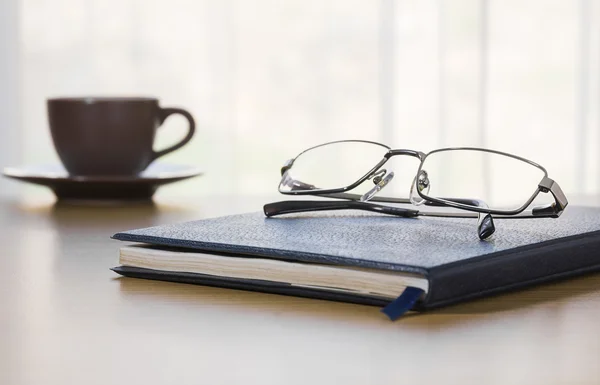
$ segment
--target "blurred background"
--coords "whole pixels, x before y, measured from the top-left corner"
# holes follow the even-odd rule
[[[48,130],[45,99],[52,96],[158,96],[162,106],[186,107],[196,118],[198,133],[189,145],[165,158],[168,162],[198,165],[206,170],[206,176],[164,188],[163,194],[200,195],[228,193],[263,194],[276,192],[281,163],[311,145],[338,139],[369,139],[395,147],[427,151],[444,146],[481,146],[515,153],[543,164],[568,194],[592,194],[600,192],[600,75],[600,0],[390,0],[368,1],[342,0],[253,0],[0,0],[0,166],[58,162]],[[161,149],[184,135],[186,123],[174,116],[160,130],[156,147]],[[17,194],[27,188],[8,180],[0,180],[2,194]],[[29,192],[51,194],[41,188],[29,187]]]

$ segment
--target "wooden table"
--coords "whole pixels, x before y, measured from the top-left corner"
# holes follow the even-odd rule
[[[278,384],[342,383],[347,384],[600,384],[600,274],[422,314],[408,316],[395,323],[388,321],[377,308],[223,289],[121,278],[108,269],[117,264],[118,243],[108,237],[119,230],[260,209],[260,200],[242,198],[206,199],[192,205],[167,202],[144,206],[120,207],[72,207],[43,202],[23,203],[0,201],[0,384],[222,384],[239,383]]]

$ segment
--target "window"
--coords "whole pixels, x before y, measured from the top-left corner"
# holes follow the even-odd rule
[[[18,129],[0,143],[0,151],[7,151],[17,139],[21,141],[21,152],[4,161],[31,163],[57,162],[47,128],[45,98],[53,96],[78,95],[150,95],[160,97],[162,105],[188,108],[197,120],[198,132],[193,142],[163,161],[194,164],[206,168],[207,176],[167,188],[171,194],[211,194],[236,191],[251,194],[271,193],[277,188],[279,166],[302,149],[329,140],[357,138],[381,141],[395,148],[414,148],[426,151],[441,146],[476,145],[512,152],[542,163],[567,193],[594,193],[599,190],[598,149],[599,61],[598,1],[493,0],[385,0],[369,2],[353,0],[290,1],[135,0],[9,0],[0,6],[11,10],[17,18],[5,55],[18,64],[20,82],[1,100],[18,98]],[[164,147],[184,133],[184,122],[173,117],[161,129],[156,147]],[[0,66],[5,75],[15,67]],[[557,147],[564,153],[556,157]]]

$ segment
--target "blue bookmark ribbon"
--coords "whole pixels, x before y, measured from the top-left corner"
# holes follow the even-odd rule
[[[413,307],[413,306],[421,296],[424,291],[422,289],[413,287],[407,287],[400,296],[380,310],[391,319],[390,320],[394,321],[396,320]]]

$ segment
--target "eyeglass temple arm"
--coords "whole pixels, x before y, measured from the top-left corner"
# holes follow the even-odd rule
[[[419,210],[409,209],[364,202],[356,200],[361,195],[345,193],[340,193],[336,194],[328,194],[322,195],[331,198],[337,198],[348,199],[343,201],[338,201],[300,200],[292,200],[275,202],[267,204],[263,207],[265,215],[269,217],[274,216],[293,213],[317,211],[354,209],[404,217],[415,217],[421,214]],[[410,199],[377,197],[369,202],[375,201],[389,203],[410,203]],[[452,199],[456,202],[484,207],[485,203],[472,199]],[[424,205],[437,206],[444,206],[441,204],[427,201]]]
[[[479,238],[482,240],[486,239],[492,235],[495,231],[495,225],[491,214],[481,213],[477,213],[478,221],[478,225],[477,230]],[[444,200],[467,205],[488,209],[489,207],[485,201],[477,199],[444,198]],[[370,201],[375,201],[393,203],[410,203],[410,199],[396,198],[375,197]],[[327,197],[344,198],[346,199],[359,197],[360,195],[344,193],[338,194],[328,194]],[[445,206],[444,204],[425,200],[424,205],[429,206],[441,207]]]
[[[264,213],[268,217],[292,213],[320,211],[337,210],[346,210],[351,209],[375,212],[402,217],[415,217],[419,215],[419,211],[415,210],[381,205],[351,200],[345,201],[323,201],[309,200],[305,201],[295,200],[283,201],[270,203],[263,206]]]
[[[376,196],[369,200],[371,202],[396,203],[403,204],[412,204],[409,198],[400,198],[382,197]],[[482,207],[488,207],[483,201],[476,199],[447,198],[446,198],[443,199],[451,202],[464,204],[466,205]],[[346,193],[332,193],[328,194],[320,194],[320,196],[331,198],[347,199],[354,200],[358,200],[362,196],[358,194]],[[427,206],[438,207],[442,207],[447,206],[443,204],[425,200],[424,205]]]
[[[263,206],[264,213],[267,217],[271,217],[285,214],[305,212],[341,210],[346,210],[350,209],[375,212],[390,215],[407,218],[419,216],[420,212],[416,210],[380,205],[352,200],[342,201],[320,201],[312,200],[304,201],[290,200],[270,203]],[[491,214],[478,213],[478,236],[482,241],[492,235],[495,231],[495,226]],[[481,207],[487,206],[484,202],[480,202]]]

